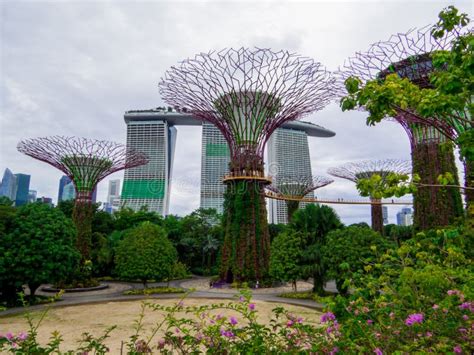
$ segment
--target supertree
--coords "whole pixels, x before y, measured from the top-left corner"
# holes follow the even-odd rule
[[[383,185],[390,174],[401,174],[405,175],[411,173],[411,165],[409,161],[392,159],[383,160],[365,161],[350,163],[334,168],[328,169],[328,173],[333,176],[343,178],[357,183],[362,179],[369,179],[375,175],[379,175],[381,178],[381,185]],[[383,213],[381,199],[375,196],[369,196],[371,201],[371,213],[372,229],[383,234]]]
[[[239,48],[199,54],[168,70],[159,85],[162,97],[169,104],[192,113],[195,118],[212,123],[219,129],[228,142],[230,153],[230,174],[223,180],[227,185],[224,205],[225,237],[222,252],[221,277],[229,281],[257,280],[266,277],[269,261],[269,237],[263,187],[272,181],[264,175],[263,153],[265,144],[272,133],[285,122],[298,119],[325,106],[332,99],[335,79],[317,62],[286,51],[274,52],[268,49],[256,49]]]
[[[316,175],[317,176],[299,175],[285,175],[283,176],[278,176],[278,181],[271,184],[272,185],[267,186],[267,189],[279,195],[301,199],[305,197],[309,193],[330,184],[335,181],[327,177]],[[290,221],[294,213],[298,210],[300,203],[298,200],[286,200],[287,214],[287,220]]]
[[[452,219],[463,214],[461,195],[458,189],[439,187],[437,181],[438,176],[445,173],[450,173],[454,179],[454,184],[458,186],[458,175],[452,147],[449,141],[454,140],[459,122],[448,122],[442,119],[419,117],[410,108],[396,107],[396,115],[392,118],[402,126],[409,137],[412,155],[413,173],[419,175],[421,186],[414,195],[414,223],[417,228],[426,229],[449,224]],[[384,80],[388,74],[397,74],[400,78],[405,78],[421,88],[431,88],[430,75],[433,71],[431,57],[434,52],[449,49],[453,38],[458,35],[456,32],[450,33],[439,39],[434,39],[431,35],[431,27],[425,27],[419,30],[412,30],[405,34],[392,35],[388,41],[375,43],[365,52],[359,52],[346,61],[340,73],[342,77],[356,76],[364,83],[373,79]]]
[[[82,256],[82,261],[88,260],[90,256],[91,232],[91,226],[93,213],[92,202],[92,194],[98,183],[108,175],[121,170],[146,164],[148,160],[147,155],[128,149],[124,145],[113,142],[74,137],[52,136],[22,140],[17,147],[18,151],[49,164],[60,170],[71,179],[75,187],[76,195],[73,213],[73,218],[77,231],[77,238],[76,245]]]

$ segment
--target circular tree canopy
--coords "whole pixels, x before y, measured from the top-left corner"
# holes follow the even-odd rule
[[[177,108],[191,112],[196,118],[213,123],[222,133],[228,142],[232,157],[251,152],[262,157],[264,144],[273,131],[287,121],[296,120],[310,113],[321,109],[327,105],[333,97],[334,77],[324,69],[319,62],[285,51],[274,52],[269,49],[250,48],[241,48],[201,53],[170,68],[159,84],[160,94],[167,103]]]
[[[267,189],[277,194],[286,196],[303,197],[312,191],[325,186],[331,184],[334,180],[324,176],[314,176],[302,175],[298,176],[294,175],[287,175],[283,176],[278,176],[277,181],[271,185],[267,187]]]

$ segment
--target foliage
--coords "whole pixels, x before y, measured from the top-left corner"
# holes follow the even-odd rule
[[[403,226],[393,225],[390,230],[390,233],[387,234],[391,240],[392,240],[397,243],[398,246],[400,246],[402,242],[406,241],[412,238],[414,233],[413,228],[412,226]]]
[[[324,294],[324,286],[326,279],[326,269],[323,263],[321,251],[326,242],[326,235],[332,230],[340,228],[343,226],[338,216],[334,210],[328,206],[309,204],[303,209],[298,210],[294,215],[289,227],[296,232],[302,233],[302,252],[300,260],[300,271],[303,278],[313,278],[314,285],[313,290],[319,294]]]
[[[180,293],[185,293],[184,289],[172,287],[148,287],[150,288],[138,289],[128,290],[123,293],[125,295],[146,295],[159,294]]]
[[[365,265],[374,260],[379,254],[384,252],[393,245],[385,238],[378,233],[370,229],[357,227],[348,227],[344,229],[332,231],[328,233],[325,244],[322,248],[323,263],[327,269],[327,277],[335,279],[338,291],[344,294],[348,292],[348,286],[352,278],[364,272],[364,267],[369,267]]]
[[[279,234],[273,241],[271,245],[270,263],[269,272],[270,276],[275,280],[286,281],[284,282],[291,281],[296,292],[296,282],[301,276],[301,265],[300,267],[301,260],[303,241],[300,233],[292,231],[287,231]]]
[[[149,222],[145,222],[140,225],[126,232],[124,238],[120,241],[116,250],[115,260],[116,262],[116,272],[122,279],[141,279],[145,287],[148,279],[153,279],[157,281],[161,281],[172,277],[173,267],[177,260],[177,254],[176,250],[166,236],[166,232],[163,228]]]
[[[114,212],[114,230],[118,231],[122,231],[139,226],[142,222],[149,222],[158,225],[162,225],[163,219],[160,215],[154,212],[149,212],[146,207],[142,207],[139,211],[135,211],[130,208],[123,207],[119,211]]]
[[[59,210],[42,203],[35,203],[25,205],[19,208],[12,222],[12,231],[4,236],[0,240],[0,277],[2,288],[6,286],[17,288],[27,283],[33,296],[40,283],[54,283],[68,278],[76,268],[79,256],[74,247],[75,230],[70,220],[65,217]]]
[[[190,274],[186,265],[180,262],[176,262],[173,267],[172,275],[172,279],[173,279],[177,280],[186,278],[190,276]]]
[[[390,173],[383,178],[378,174],[374,174],[369,178],[363,178],[357,180],[356,186],[361,196],[369,196],[372,198],[379,199],[393,197],[400,197],[413,192],[417,190],[414,182],[419,181],[419,177],[415,176],[411,182],[409,176],[405,174]]]

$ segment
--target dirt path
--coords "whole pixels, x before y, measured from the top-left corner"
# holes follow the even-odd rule
[[[64,351],[77,348],[77,340],[84,331],[98,337],[108,326],[117,325],[116,329],[111,333],[111,337],[105,341],[112,354],[120,353],[121,341],[127,341],[129,336],[133,334],[133,322],[139,316],[142,301],[123,301],[121,302],[107,302],[98,304],[80,305],[50,309],[40,327],[38,339],[43,344],[47,343],[51,333],[56,330],[62,334],[64,341],[60,349]],[[260,320],[266,322],[270,320],[272,314],[271,310],[278,306],[283,306],[289,311],[296,315],[304,318],[305,322],[318,324],[320,312],[304,307],[266,302],[255,300]],[[0,333],[4,334],[9,331],[16,333],[27,330],[27,322],[21,314],[13,316],[0,318]],[[144,321],[144,334],[148,334],[153,326],[163,318],[158,312],[146,311]],[[214,299],[187,299],[184,301],[186,306],[228,302],[224,300]],[[177,299],[155,299],[151,302],[158,302],[163,305],[174,305]],[[37,320],[41,312],[36,310],[33,314]],[[223,315],[236,315],[226,310]],[[154,343],[160,338],[154,339]]]

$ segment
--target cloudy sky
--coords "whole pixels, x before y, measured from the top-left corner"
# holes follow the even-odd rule
[[[388,39],[391,34],[434,23],[441,8],[452,4],[473,16],[473,1],[242,1],[238,2],[220,1],[15,1],[3,0],[1,4],[0,27],[1,56],[0,69],[0,174],[7,166],[15,173],[32,174],[30,188],[38,191],[39,196],[57,197],[58,181],[62,174],[50,166],[16,152],[16,143],[24,138],[57,134],[81,136],[125,142],[126,128],[123,118],[125,110],[146,109],[165,105],[158,94],[157,83],[168,67],[197,53],[228,47],[254,46],[289,50],[316,59],[333,71],[356,51],[363,51],[373,42]],[[385,122],[376,127],[366,127],[364,112],[343,112],[334,104],[306,119],[337,132],[335,138],[310,138],[312,166],[314,174],[325,174],[326,168],[350,161],[383,158],[409,158],[409,143],[404,131],[395,123]],[[174,168],[174,185],[171,196],[171,213],[184,215],[199,207],[199,192],[201,129],[179,126]],[[316,194],[321,197],[350,199],[358,197],[353,183],[339,180]],[[368,206],[334,206],[345,223],[370,220]],[[108,179],[123,178],[123,172],[111,176],[99,185],[98,200],[105,200]],[[398,207],[389,207],[389,220],[394,221]]]

